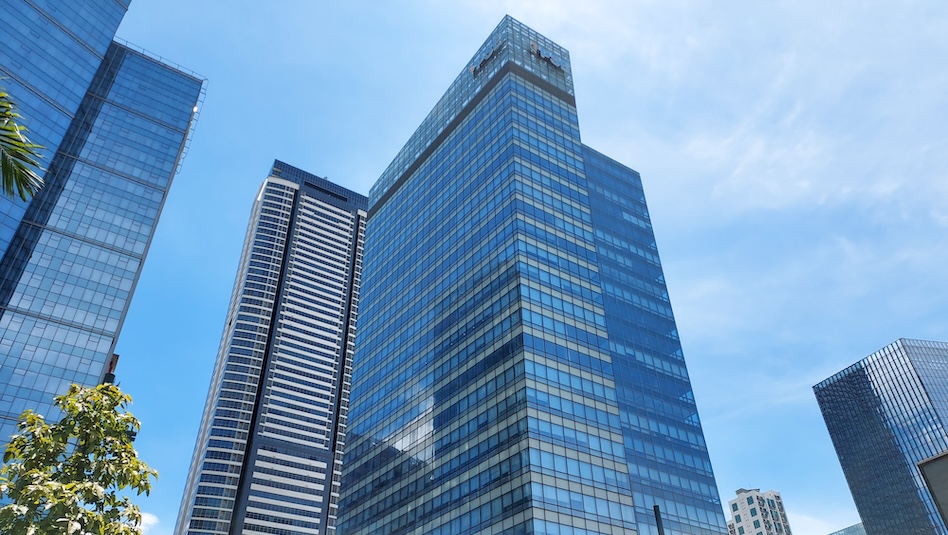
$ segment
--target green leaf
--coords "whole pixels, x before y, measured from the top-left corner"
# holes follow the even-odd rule
[[[23,414],[18,425],[20,432],[12,438],[4,457],[4,465],[0,471],[0,495],[12,503],[0,508],[0,533],[27,533],[64,535],[68,533],[126,533],[140,535],[141,514],[128,497],[117,494],[126,487],[147,494],[157,473],[138,458],[131,442],[131,431],[139,429],[141,423],[124,409],[132,399],[113,385],[85,388],[73,385],[67,394],[53,399],[64,415],[58,423],[48,425],[41,416],[30,411]]]

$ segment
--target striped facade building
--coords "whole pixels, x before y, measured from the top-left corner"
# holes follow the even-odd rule
[[[180,535],[221,535],[231,533],[322,534],[334,532],[345,433],[367,198],[276,160],[255,201],[231,302],[175,532]]]

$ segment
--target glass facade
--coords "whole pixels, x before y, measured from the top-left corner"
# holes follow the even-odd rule
[[[568,52],[510,17],[505,17],[371,190],[360,327],[353,377],[349,443],[345,458],[339,528],[342,533],[646,534],[654,531],[653,505],[660,505],[667,533],[722,534],[727,532],[673,319],[638,174],[581,144]]]
[[[203,89],[203,80],[111,40],[128,4],[109,0],[61,3],[35,0],[30,2],[6,2],[4,11],[14,19],[5,25],[0,62],[0,74],[25,119],[32,139],[46,146],[44,187],[28,204],[0,197],[0,438],[13,434],[18,416],[27,408],[49,413],[54,395],[64,393],[69,383],[98,384],[106,371],[164,201],[183,152]],[[21,23],[28,31],[15,31]]]
[[[175,532],[192,535],[239,533],[322,534],[335,532],[357,314],[367,198],[277,160],[260,191],[252,213],[229,312]]]
[[[0,80],[0,84],[8,90],[25,121],[31,141],[45,147],[43,163],[46,167],[64,137],[112,41],[113,36],[127,9],[129,3],[112,0],[80,0],[69,2],[8,0],[3,3],[4,23],[0,29]],[[0,251],[6,251],[29,203],[0,196]]]
[[[814,391],[866,533],[872,535],[899,533],[918,535],[947,535],[948,531],[928,490],[917,464],[948,449],[948,347],[948,343],[905,339],[900,339],[814,386]]]
[[[866,531],[861,523],[854,525],[832,533],[827,535],[866,535]]]

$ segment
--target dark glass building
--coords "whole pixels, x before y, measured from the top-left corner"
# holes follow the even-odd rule
[[[666,534],[727,534],[725,522],[675,325],[639,174],[581,143],[568,51],[507,16],[489,37],[370,191],[360,326],[353,378],[349,441],[345,457],[339,529],[344,534],[463,533],[578,535],[656,533],[653,505],[660,507]]]
[[[943,522],[948,521],[948,449],[934,457],[925,460],[918,463],[919,468],[925,481],[926,485],[941,516]]]
[[[905,339],[900,339],[816,385],[814,391],[866,533],[870,535],[946,535],[948,532],[917,464],[948,449],[948,343]]]
[[[172,179],[181,160],[203,90],[203,79],[112,40],[129,2],[113,0],[77,0],[68,2],[7,0],[2,3],[4,23],[0,29],[0,81],[18,105],[32,140],[45,146],[45,186],[29,203],[0,197],[0,438],[4,443],[14,431],[17,418],[27,408],[48,413],[54,396],[65,392],[69,384],[97,385],[111,365],[116,341]]]
[[[276,160],[254,204],[229,311],[175,531],[180,535],[243,534],[334,534],[338,502],[358,304],[367,198]]]

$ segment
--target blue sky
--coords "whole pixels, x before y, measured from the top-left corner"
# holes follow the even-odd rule
[[[168,200],[118,346],[122,387],[136,399],[132,410],[144,423],[136,444],[142,457],[162,473],[151,496],[138,502],[149,515],[149,535],[168,535],[173,529],[253,198],[275,157],[364,194],[504,14],[509,13],[570,50],[583,142],[640,171],[722,499],[727,502],[739,486],[781,491],[796,535],[821,535],[859,521],[811,389],[813,384],[899,337],[948,340],[948,68],[948,4],[942,0],[801,2],[706,2],[670,0],[521,2],[484,0],[373,2],[198,0],[134,0],[118,36],[210,79],[189,153]]]

